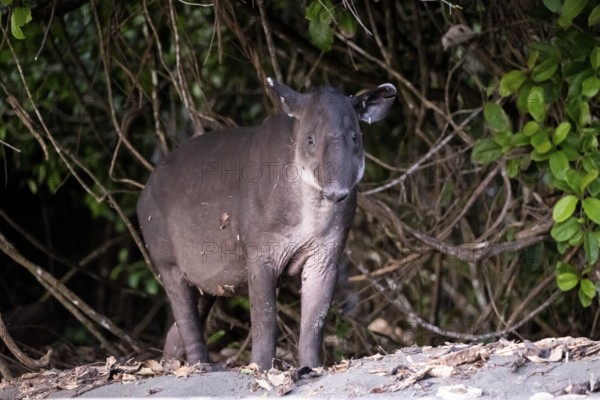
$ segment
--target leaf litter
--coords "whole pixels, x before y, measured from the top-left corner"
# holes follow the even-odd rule
[[[356,360],[346,360],[327,368],[295,368],[283,362],[268,371],[261,371],[256,364],[227,369],[233,372],[250,375],[253,380],[249,390],[253,392],[260,390],[282,396],[292,392],[298,386],[327,375],[343,374],[350,369],[365,367],[364,372],[390,379],[389,383],[370,389],[370,393],[386,393],[400,391],[432,378],[446,378],[453,377],[468,378],[484,367],[495,367],[487,362],[492,355],[512,358],[514,374],[520,368],[529,364],[555,366],[573,361],[599,359],[600,343],[586,338],[565,337],[522,342],[502,340],[488,344],[456,344],[450,343],[434,348],[428,346],[404,348],[397,352],[407,355],[398,364],[390,366],[389,360],[396,355],[386,356],[378,354]],[[60,370],[52,369],[23,375],[8,382],[0,383],[0,391],[8,386],[17,387],[19,391],[17,399],[44,398],[55,392],[66,390],[75,391],[76,396],[98,387],[119,382],[124,383],[152,377],[170,375],[182,377],[208,372],[211,368],[206,364],[191,365],[175,360],[118,361],[115,357],[108,357],[103,365],[83,365],[70,370]],[[600,378],[592,374],[587,381],[571,382],[560,390],[563,394],[580,394],[600,391]],[[439,386],[437,397],[448,398],[462,393],[463,398],[480,397],[484,389],[461,385]],[[427,356],[416,359],[418,354]]]
[[[576,361],[598,357],[600,350],[600,343],[586,338],[576,338],[566,337],[545,339],[535,342],[527,341],[523,342],[509,341],[502,339],[497,342],[489,344],[466,344],[460,345],[448,343],[444,346],[438,347],[439,352],[426,361],[397,366],[387,372],[387,376],[394,377],[394,382],[371,389],[372,393],[394,392],[406,389],[427,378],[444,378],[456,375],[467,377],[473,374],[485,366],[491,355],[506,356],[516,356],[518,365],[512,367],[514,373],[519,368],[529,363],[546,364]],[[561,390],[566,394],[579,394],[600,391],[600,378],[592,375],[589,381],[576,384],[570,384]],[[452,393],[463,393],[468,397],[478,397],[483,394],[483,390],[479,388],[466,387],[462,385],[442,386],[436,395],[442,398],[451,397]],[[368,371],[386,377],[386,370],[382,366]],[[423,351],[433,349],[424,346]]]
[[[192,365],[176,360],[164,360],[158,361],[150,359],[142,362],[131,360],[120,362],[114,357],[110,356],[103,365],[82,365],[70,370],[64,370],[52,369],[39,372],[27,373],[6,383],[0,383],[0,390],[9,385],[15,385],[19,389],[19,393],[14,400],[37,398],[45,398],[55,392],[67,390],[74,390],[78,395],[98,387],[118,382],[134,381],[152,376],[173,375],[177,377],[186,377],[196,373],[207,372],[207,365],[198,364]]]

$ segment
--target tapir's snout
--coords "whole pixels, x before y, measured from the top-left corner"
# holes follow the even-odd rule
[[[346,189],[325,189],[323,192],[323,196],[330,201],[334,203],[337,203],[341,202],[347,198],[350,192]]]

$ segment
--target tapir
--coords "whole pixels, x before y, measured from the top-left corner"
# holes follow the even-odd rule
[[[269,369],[275,356],[277,337],[276,288],[278,279],[281,274],[301,274],[301,315],[299,345],[299,366],[319,367],[324,328],[335,288],[338,261],[343,250],[356,209],[357,187],[365,168],[363,142],[359,121],[375,122],[387,115],[397,94],[395,86],[386,83],[357,96],[346,96],[332,86],[322,86],[302,94],[269,77],[268,86],[278,100],[284,113],[270,117],[258,126],[224,129],[196,136],[165,157],[154,169],[138,200],[137,213],[147,250],[159,274],[172,308],[177,333],[189,363],[209,363],[204,331],[207,315],[216,297],[248,293],[252,334],[252,361],[264,369]]]

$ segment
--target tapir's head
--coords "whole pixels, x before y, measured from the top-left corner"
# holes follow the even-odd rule
[[[318,190],[328,200],[335,203],[345,200],[363,176],[364,170],[364,150],[359,120],[371,123],[379,120],[386,116],[396,96],[396,88],[391,84],[387,83],[356,97],[349,97],[330,86],[319,87],[307,93],[299,93],[288,87],[269,78],[268,83],[280,100],[283,110],[290,116],[297,120],[296,129],[294,133],[295,145],[295,160],[301,168],[303,182]]]

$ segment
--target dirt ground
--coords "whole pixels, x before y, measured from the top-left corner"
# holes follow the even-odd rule
[[[142,398],[146,399],[218,397],[235,398],[259,397],[318,398],[390,398],[467,399],[477,398],[546,400],[555,398],[561,399],[600,398],[600,343],[584,338],[548,338],[537,342],[517,342],[501,341],[489,344],[449,344],[438,347],[412,347],[402,349],[393,354],[372,356],[355,360],[346,360],[333,367],[315,370],[290,368],[286,371],[273,369],[268,372],[260,372],[251,366],[207,372],[201,366],[190,366],[174,361],[160,361],[148,360],[142,363],[118,364],[112,356],[101,366],[88,365],[65,371],[51,370],[25,375],[11,381],[0,383],[0,400],[48,398]]]

